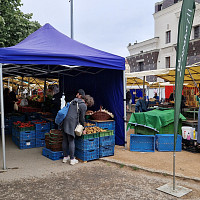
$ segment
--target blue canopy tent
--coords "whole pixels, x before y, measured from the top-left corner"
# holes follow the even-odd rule
[[[101,105],[102,105],[115,115],[116,127],[115,134],[116,132],[116,144],[120,145],[124,145],[126,140],[125,137],[125,125],[124,121],[126,115],[125,102],[125,72],[124,74],[125,66],[125,59],[121,57],[95,49],[71,39],[58,31],[48,23],[30,35],[24,40],[15,46],[4,48],[0,48],[0,75],[1,105],[2,143],[4,163],[2,168],[6,169],[5,158],[5,143],[4,122],[3,93],[2,76],[7,76],[40,77],[58,78],[59,77],[65,90],[75,90],[82,88],[89,94],[94,97],[96,109]]]

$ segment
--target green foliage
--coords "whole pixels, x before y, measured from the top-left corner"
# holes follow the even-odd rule
[[[20,9],[21,5],[22,7],[21,0],[0,0],[0,47],[6,47],[13,46],[20,42],[24,39],[29,35],[42,26],[36,21],[29,21],[33,18],[32,17],[33,14],[24,14]]]

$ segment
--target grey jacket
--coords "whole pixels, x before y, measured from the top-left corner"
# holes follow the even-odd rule
[[[83,100],[81,99],[75,98],[71,103],[69,107],[69,109],[66,118],[64,120],[63,124],[63,128],[64,132],[75,137],[75,135],[74,131],[78,123],[78,115],[79,117],[79,123],[84,126],[85,119],[85,115],[87,108],[87,107]],[[78,102],[79,109],[77,114],[77,101]]]

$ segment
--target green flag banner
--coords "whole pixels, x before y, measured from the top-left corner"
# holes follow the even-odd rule
[[[177,44],[176,63],[176,68],[175,89],[175,102],[174,123],[174,152],[176,149],[176,143],[178,128],[179,119],[181,102],[182,96],[182,92],[184,79],[186,62],[187,60],[187,56],[188,48],[193,21],[195,10],[195,0],[183,0],[181,12],[179,21],[178,32]]]

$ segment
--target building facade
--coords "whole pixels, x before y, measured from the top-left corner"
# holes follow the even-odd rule
[[[153,14],[154,20],[154,38],[144,41],[139,43],[129,44],[127,48],[128,48],[130,55],[126,58],[130,66],[130,72],[136,72],[141,71],[161,69],[170,68],[170,67],[174,68],[176,63],[176,49],[178,30],[178,26],[181,9],[182,4],[182,0],[163,0],[163,1],[155,3],[155,13]],[[195,63],[200,62],[200,0],[196,0],[196,9],[193,24],[189,46],[188,55],[187,66]],[[156,77],[152,76],[147,77],[147,81],[156,81]]]

